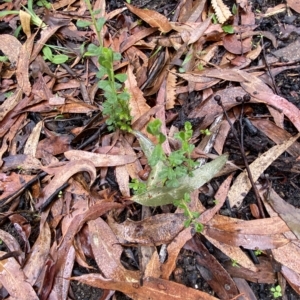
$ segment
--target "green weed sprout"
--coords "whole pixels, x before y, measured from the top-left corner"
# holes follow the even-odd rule
[[[27,4],[27,8],[23,6],[24,10],[31,16],[31,22],[35,25],[39,27],[44,28],[46,27],[46,25],[36,14],[33,9],[33,0],[28,0]],[[0,17],[2,17],[13,14],[19,14],[19,11],[5,10],[0,12]]]
[[[166,138],[160,131],[161,121],[157,119],[156,121],[150,122],[147,127],[147,131],[156,137],[158,141],[149,160],[149,165],[153,167],[155,165],[160,161],[164,162],[165,167],[160,171],[159,177],[166,187],[178,187],[179,183],[178,179],[185,176],[192,176],[192,171],[197,164],[190,158],[192,152],[194,148],[194,145],[188,143],[193,134],[191,122],[185,122],[184,131],[177,132],[174,136],[181,144],[181,148],[177,150],[172,152],[169,156],[166,156],[163,150],[162,145]]]
[[[98,85],[104,92],[105,102],[104,100],[102,114],[108,117],[106,121],[109,130],[119,129],[123,131],[132,132],[131,123],[132,118],[130,114],[129,104],[130,94],[121,86],[127,79],[126,74],[115,74],[113,67],[115,61],[121,60],[121,55],[108,48],[102,46],[101,36],[100,33],[105,22],[105,18],[100,18],[96,19],[96,16],[100,11],[93,11],[90,0],[85,0],[91,16],[92,22],[84,21],[77,22],[77,25],[83,27],[91,25],[94,25],[100,45],[89,44],[87,51],[83,56],[97,56],[100,67],[96,76],[100,79]]]
[[[273,295],[273,296],[275,299],[280,297],[282,296],[282,292],[281,287],[280,285],[275,286],[277,287],[272,287],[270,290]]]

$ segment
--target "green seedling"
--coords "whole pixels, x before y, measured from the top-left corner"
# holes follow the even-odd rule
[[[38,6],[43,6],[48,9],[51,9],[52,7],[51,3],[47,2],[49,1],[44,0],[41,0],[37,1],[37,3]]]
[[[104,91],[105,100],[102,106],[103,107],[102,114],[108,117],[106,121],[109,130],[114,130],[119,129],[123,131],[132,132],[131,124],[132,116],[131,118],[129,106],[130,94],[122,87],[127,78],[126,74],[114,74],[114,62],[121,60],[121,55],[108,48],[102,46],[101,36],[100,33],[105,23],[105,18],[100,18],[96,19],[96,15],[100,12],[93,12],[90,0],[85,0],[90,13],[92,21],[90,23],[83,21],[78,25],[84,26],[94,25],[100,45],[98,46],[91,44],[88,46],[87,51],[83,56],[94,56],[98,57],[98,61],[100,66],[96,76],[99,80],[98,87]]]
[[[129,185],[129,186],[132,190],[133,188],[134,194],[138,195],[146,192],[147,188],[147,185],[146,184],[142,182],[137,179],[133,179]]]
[[[59,191],[58,196],[58,198],[61,198],[63,195],[63,191]]]
[[[211,135],[211,133],[209,129],[203,129],[205,130],[200,130],[200,132],[202,135],[209,136]]]
[[[186,228],[192,225],[194,226],[196,232],[200,233],[203,229],[203,224],[200,223],[195,220],[198,218],[199,218],[200,214],[199,212],[193,212],[190,210],[188,205],[191,201],[190,195],[187,193],[185,193],[183,199],[178,200],[174,201],[174,205],[179,208],[183,210],[184,214],[187,219],[185,220],[184,225]]]
[[[234,32],[234,27],[231,25],[224,25],[223,27],[222,25],[222,30],[226,33],[233,34]]]
[[[191,171],[195,168],[196,164],[190,157],[192,152],[194,148],[194,145],[188,143],[193,134],[191,122],[186,122],[184,127],[184,131],[177,132],[174,136],[181,144],[181,148],[173,152],[168,156],[165,155],[163,150],[162,145],[166,138],[160,131],[161,124],[161,120],[155,120],[147,125],[147,131],[156,137],[158,141],[158,143],[155,147],[149,160],[149,165],[153,167],[160,161],[164,162],[165,168],[160,172],[159,177],[165,186],[170,187],[178,187],[179,183],[178,179],[187,175],[192,177],[192,173]]]
[[[239,265],[237,261],[238,260],[232,259],[231,258],[231,263],[233,267],[239,267]]]
[[[258,249],[254,251],[254,253],[257,257],[258,256],[262,254],[262,250]]]
[[[272,287],[270,290],[272,294],[275,299],[281,297],[282,295],[282,290],[280,285],[275,286],[277,287]]]
[[[6,56],[0,56],[0,62],[7,62],[8,61],[8,57]]]
[[[232,14],[235,15],[238,13],[238,9],[236,4],[234,3],[232,7]]]
[[[55,64],[60,64],[64,63],[68,60],[68,56],[64,54],[61,54],[53,55],[51,48],[48,46],[44,46],[42,50],[44,57],[44,59],[46,59],[50,61]]]
[[[174,204],[174,201],[184,199],[184,195],[197,189],[212,179],[223,167],[227,160],[227,155],[221,156],[199,168],[197,163],[192,160],[190,156],[194,146],[189,144],[188,141],[192,135],[191,124],[185,124],[185,129],[174,136],[181,141],[181,148],[175,151],[167,157],[162,149],[162,144],[166,138],[160,131],[161,122],[156,120],[148,125],[148,131],[157,137],[158,143],[156,146],[147,138],[141,133],[137,131],[132,132],[138,139],[142,149],[148,160],[148,163],[153,167],[146,183],[146,192],[132,196],[132,200],[142,205],[149,206],[158,206],[168,204]]]

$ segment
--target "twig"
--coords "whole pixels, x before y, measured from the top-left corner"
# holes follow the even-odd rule
[[[254,182],[250,168],[245,154],[243,140],[243,126],[242,121],[240,121],[241,131],[241,136],[242,134],[241,141],[238,137],[238,136],[237,132],[229,118],[229,117],[219,95],[216,95],[214,98],[221,107],[231,128],[233,134],[238,144],[244,161],[245,167],[247,171],[249,179],[251,184],[257,201],[261,216],[265,219],[265,214],[263,208],[262,201],[260,197],[256,186]],[[246,94],[243,98],[239,97],[237,97],[237,102],[249,102],[251,98],[250,99],[250,95]]]

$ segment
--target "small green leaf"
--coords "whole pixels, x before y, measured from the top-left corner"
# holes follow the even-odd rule
[[[105,18],[101,17],[99,18],[98,18],[96,22],[97,30],[99,32],[101,31],[106,21]]]
[[[127,77],[127,75],[125,74],[119,74],[115,75],[115,78],[122,83],[126,81]]]
[[[78,19],[76,23],[76,26],[80,28],[84,28],[89,26],[93,23],[92,22],[85,20]]]
[[[68,60],[68,56],[63,54],[57,54],[59,55],[54,55],[52,58],[52,63],[56,64],[60,64],[64,63]]]
[[[235,32],[234,29],[235,28],[231,25],[224,25],[223,27],[222,25],[222,30],[227,33],[232,34]]]
[[[238,11],[237,7],[238,6],[234,3],[232,7],[232,11],[233,15],[236,15]]]
[[[42,50],[44,57],[50,61],[52,61],[53,55],[51,50],[48,46],[44,46]]]

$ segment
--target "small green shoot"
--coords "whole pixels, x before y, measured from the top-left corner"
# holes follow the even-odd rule
[[[49,1],[43,0],[39,0],[38,2],[37,0],[37,5],[41,7],[43,6],[47,9],[51,9],[52,7],[51,3],[47,2]]]
[[[160,120],[156,119],[155,121],[149,123],[147,127],[147,131],[156,137],[158,141],[149,160],[149,165],[154,166],[160,161],[164,162],[165,167],[160,171],[159,177],[162,181],[165,186],[170,187],[178,187],[179,183],[178,179],[187,176],[192,176],[191,172],[197,164],[190,158],[192,152],[194,148],[194,145],[188,143],[193,134],[191,122],[185,122],[184,131],[177,132],[174,136],[181,144],[181,148],[177,150],[172,152],[169,156],[166,156],[163,150],[162,145],[166,138],[160,131],[161,124]]]
[[[184,214],[187,219],[185,220],[184,225],[186,228],[193,224],[194,227],[196,232],[200,233],[203,229],[203,224],[200,223],[195,220],[198,218],[199,218],[200,214],[199,212],[193,212],[189,209],[188,205],[191,201],[190,195],[187,193],[185,193],[183,199],[178,200],[174,201],[174,205],[184,211]]]
[[[199,71],[205,70],[204,69],[204,68],[203,64],[199,63],[197,67]]]
[[[147,187],[146,183],[144,183],[140,181],[137,179],[132,179],[131,183],[129,183],[129,186],[132,190],[133,188],[134,194],[138,195],[146,192],[147,191]]]
[[[262,250],[258,249],[254,251],[254,253],[257,257],[258,256],[262,254]]]
[[[212,13],[214,14],[209,14],[209,18],[211,15],[212,19],[212,23],[216,25],[217,23],[218,25],[218,21],[216,15],[217,14]]]
[[[275,299],[281,297],[282,295],[282,290],[280,285],[275,286],[277,287],[272,287],[270,290],[272,294]]]
[[[96,19],[96,15],[100,12],[93,11],[90,0],[85,0],[91,16],[92,22],[96,30],[97,37],[100,44],[100,46],[96,46],[95,44],[90,44],[87,49],[87,51],[83,56],[96,56],[100,65],[99,70],[96,75],[99,78],[98,87],[104,91],[105,100],[102,106],[103,107],[102,114],[108,117],[106,122],[110,131],[118,129],[129,132],[132,132],[131,123],[132,119],[129,106],[130,94],[122,87],[127,78],[126,74],[114,74],[114,62],[115,62],[121,59],[121,55],[115,52],[110,48],[103,47],[100,33],[106,21],[104,18],[100,18]],[[91,25],[90,23],[83,21],[76,25],[82,27]]]
[[[55,64],[60,64],[64,63],[68,60],[68,56],[64,54],[60,54],[54,55],[53,54],[49,46],[44,46],[42,50],[44,55],[44,59],[46,59],[50,61]]]
[[[0,56],[0,62],[7,62],[8,61],[8,57],[6,56]]]
[[[231,258],[231,263],[233,267],[239,267],[239,265],[237,261],[238,260],[232,259]]]
[[[59,191],[58,196],[58,198],[61,198],[63,195],[63,191]]]
[[[236,15],[238,11],[237,7],[238,6],[234,3],[232,7],[232,14],[235,15]]]
[[[214,205],[217,205],[218,204],[218,200],[214,199],[213,201]]]
[[[211,131],[210,133],[209,129],[202,129],[204,130],[200,130],[200,132],[202,135],[209,136],[211,135]]]
[[[222,25],[222,30],[226,33],[233,34],[234,32],[234,27],[231,25],[224,25],[223,27]]]

